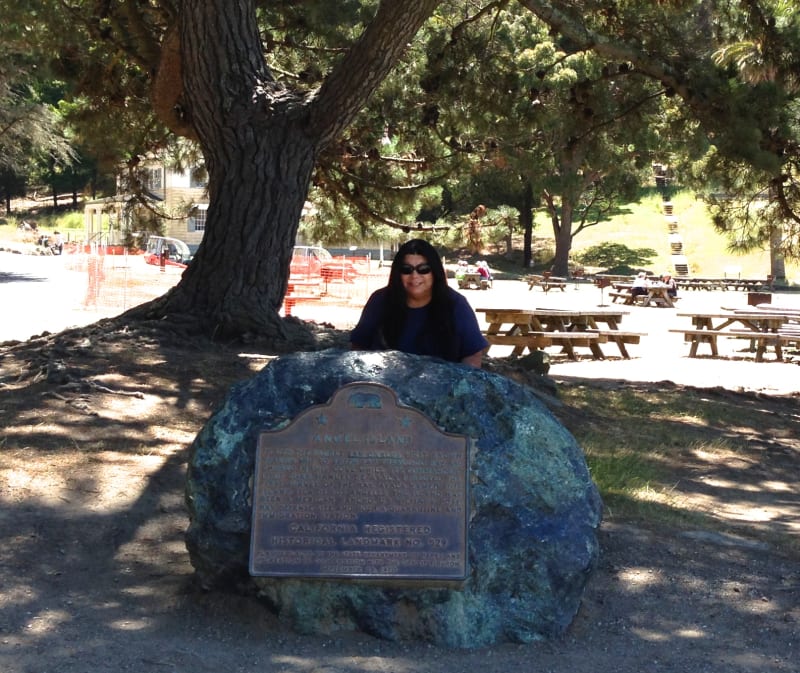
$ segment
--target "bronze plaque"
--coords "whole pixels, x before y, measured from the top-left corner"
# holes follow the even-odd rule
[[[250,565],[250,573],[255,576],[351,578],[367,579],[464,580],[467,574],[468,465],[468,438],[442,432],[421,412],[399,404],[393,390],[381,384],[353,383],[338,389],[328,404],[311,407],[297,416],[286,428],[260,434],[255,468]]]

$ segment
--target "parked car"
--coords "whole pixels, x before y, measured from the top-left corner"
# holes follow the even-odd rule
[[[339,280],[352,282],[358,274],[352,262],[344,258],[334,257],[327,249],[316,246],[294,246],[289,273],[294,276],[321,276],[324,281]]]
[[[156,236],[149,236],[144,256],[145,262],[154,265],[161,266],[163,257],[163,265],[176,266],[185,268],[191,260],[194,254],[187,243],[178,239],[168,237]]]

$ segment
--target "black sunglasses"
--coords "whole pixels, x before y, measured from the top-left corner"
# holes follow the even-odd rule
[[[400,265],[400,273],[403,275],[411,275],[415,271],[420,275],[426,275],[431,273],[432,269],[429,263],[422,263],[415,266],[407,264]]]

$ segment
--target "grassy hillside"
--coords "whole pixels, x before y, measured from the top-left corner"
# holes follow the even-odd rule
[[[724,276],[726,267],[741,267],[741,277],[764,277],[770,272],[769,254],[765,251],[742,256],[728,251],[726,239],[714,230],[703,203],[697,200],[688,192],[680,192],[672,197],[673,213],[676,217],[691,275],[714,277]],[[651,248],[657,250],[658,255],[649,266],[651,272],[660,273],[671,270],[667,220],[664,214],[660,195],[653,194],[627,206],[626,212],[615,217],[609,222],[587,229],[576,237],[573,247],[573,254],[590,247],[605,242],[621,243],[631,248]],[[800,285],[800,265],[786,263],[787,280]],[[539,227],[536,234],[542,234],[548,230],[544,227]]]

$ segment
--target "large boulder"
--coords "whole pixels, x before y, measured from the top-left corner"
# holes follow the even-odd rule
[[[581,447],[528,388],[496,374],[434,359],[395,352],[355,352],[332,350],[278,357],[253,378],[232,388],[224,405],[211,418],[192,444],[186,494],[191,520],[186,542],[199,579],[207,586],[236,585],[256,593],[288,626],[301,633],[327,633],[343,629],[358,629],[390,640],[421,639],[453,647],[477,647],[499,642],[525,642],[562,635],[577,613],[586,582],[599,554],[596,532],[600,523],[602,502],[589,475]],[[259,434],[281,428],[310,406],[327,403],[341,386],[355,382],[379,383],[393,389],[400,403],[419,410],[443,431],[472,437],[471,474],[471,516],[468,528],[469,577],[458,586],[436,586],[314,579],[256,577],[248,579],[253,473]]]

